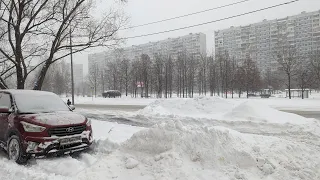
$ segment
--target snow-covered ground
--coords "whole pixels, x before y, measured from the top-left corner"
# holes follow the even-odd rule
[[[266,101],[270,103],[275,100],[253,99],[227,100],[220,98],[200,97],[193,99],[147,100],[149,105],[144,109],[137,112],[114,112],[110,115],[114,118],[125,118],[151,125],[151,127],[139,127],[103,121],[104,113],[108,114],[110,112],[86,110],[83,114],[100,114],[99,121],[93,119],[93,126],[95,141],[93,150],[82,154],[78,157],[64,157],[32,160],[27,166],[20,166],[7,160],[5,154],[0,154],[0,170],[1,180],[21,179],[30,180],[41,180],[45,179],[52,180],[78,179],[83,180],[103,180],[114,179],[125,180],[129,179],[150,180],[155,179],[164,180],[179,179],[184,180],[217,179],[221,180],[240,179],[255,180],[259,179],[268,180],[296,180],[300,179],[313,180],[320,180],[320,121],[313,119],[308,119],[297,115],[281,112],[269,106]]]
[[[140,105],[144,106],[149,104],[155,101],[157,99],[151,98],[148,99],[144,98],[135,98],[123,96],[120,98],[106,98],[98,97],[94,98],[90,97],[85,97],[77,96],[79,97],[75,97],[75,104],[85,104],[104,105]],[[71,97],[62,97],[63,100],[66,101],[69,99],[71,100]]]
[[[279,95],[275,97],[271,97],[267,99],[257,98],[251,98],[247,99],[243,97],[239,99],[237,94],[234,97],[232,100],[230,94],[228,98],[229,101],[244,102],[249,100],[254,102],[258,102],[272,107],[280,110],[284,110],[307,111],[320,111],[320,93],[313,92],[309,98],[305,99],[297,98],[289,99]],[[99,97],[95,98],[89,97],[82,97],[78,96],[80,97],[75,97],[75,104],[98,105],[133,105],[146,106],[154,102],[159,99],[153,98],[132,98],[131,96],[119,98],[105,98]],[[69,98],[63,97],[62,99],[66,101]],[[175,100],[179,98],[171,98]]]

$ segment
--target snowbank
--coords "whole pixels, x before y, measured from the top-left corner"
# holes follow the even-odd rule
[[[286,123],[295,124],[305,124],[315,122],[312,120],[310,120],[301,116],[289,113],[279,111],[261,103],[252,101],[247,101],[242,103],[236,107],[230,112],[226,113],[223,118],[223,119],[233,121],[250,121],[266,123],[277,123],[282,124]]]
[[[217,97],[212,98],[204,97],[198,97],[200,98],[188,99],[178,99],[158,100],[152,103],[145,108],[141,110],[136,113],[140,116],[151,117],[171,117],[190,118],[197,119],[201,118],[214,120],[227,121],[243,121],[257,123],[276,123],[283,124],[287,123],[292,124],[304,124],[313,123],[314,120],[305,118],[297,115],[276,110],[262,103],[253,100],[241,101],[228,100]]]
[[[257,99],[250,99],[250,101],[261,103],[262,103],[271,107],[274,108],[281,110],[285,110],[302,111],[320,111],[320,98],[316,97],[318,98],[311,98],[305,99],[295,98],[291,99],[285,98],[281,98]],[[243,99],[242,99],[238,99],[234,101],[248,101]]]
[[[158,100],[150,104],[146,107],[138,112],[139,115],[146,116],[164,116],[175,117],[177,116],[182,117],[205,118],[218,118],[222,116],[226,112],[232,110],[236,103],[231,102],[219,97],[197,97],[199,98],[187,99],[166,99]]]
[[[320,148],[317,146],[311,146],[281,139],[276,137],[249,134],[245,134],[223,127],[215,126],[211,127],[193,126],[185,126],[179,121],[172,121],[169,123],[163,123],[155,126],[149,129],[140,131],[134,134],[130,139],[119,146],[119,148],[109,155],[106,161],[102,161],[97,163],[88,169],[86,169],[87,177],[99,177],[123,179],[133,178],[134,179],[182,179],[186,180],[209,179],[275,179],[279,180],[296,179],[318,179],[319,175],[320,159],[318,155]],[[81,173],[78,177],[85,179]],[[112,175],[107,173],[112,171]]]
[[[128,125],[121,124],[110,122],[103,121],[99,121],[93,120],[92,123],[93,133],[94,139],[99,140],[105,140],[107,139],[111,141],[112,142],[119,143],[123,142],[127,140],[135,133],[146,128],[141,127],[135,127]]]

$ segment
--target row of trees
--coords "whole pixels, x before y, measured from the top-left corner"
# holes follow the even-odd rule
[[[274,51],[273,58],[277,62],[274,66],[273,70],[269,69],[262,74],[258,68],[256,62],[251,58],[249,53],[244,59],[237,59],[230,57],[227,51],[218,51],[215,57],[195,56],[185,51],[177,57],[166,55],[156,54],[151,57],[145,54],[131,61],[118,54],[114,59],[108,61],[105,67],[97,67],[96,71],[90,71],[89,76],[89,84],[96,89],[95,94],[100,93],[108,89],[114,89],[119,90],[126,95],[130,94],[135,97],[139,95],[146,97],[153,95],[159,98],[164,97],[166,98],[174,96],[185,98],[186,97],[193,97],[195,93],[202,95],[210,94],[211,96],[216,95],[233,98],[235,94],[240,95],[245,92],[247,96],[251,93],[255,93],[262,89],[273,89],[278,90],[289,89],[289,98],[291,98],[291,88],[298,88],[304,91],[308,88],[319,88],[320,82],[320,51],[313,51],[308,54],[303,56],[299,54],[294,46],[281,46]]]
[[[240,94],[243,92],[249,93],[258,91],[263,86],[260,74],[256,64],[249,56],[241,62],[229,57],[228,52],[223,52],[215,57],[195,56],[185,52],[176,57],[172,57],[167,55],[155,54],[152,58],[145,54],[136,59],[131,61],[120,56],[107,62],[106,67],[93,66],[88,75],[89,82],[98,94],[107,89],[114,89],[119,90],[126,95],[130,94],[135,97],[140,96],[147,97],[154,95],[159,98],[163,97],[168,98],[174,96],[185,98],[188,97],[193,97],[196,92],[201,95],[205,95],[209,92],[211,96],[216,95],[230,96],[233,97],[234,93]]]
[[[275,58],[279,65],[279,70],[285,75],[286,79],[285,87],[288,88],[289,96],[291,100],[291,88],[294,87],[301,89],[302,93],[302,99],[303,97],[303,92],[308,88],[313,88],[318,89],[320,86],[320,78],[319,74],[320,70],[320,51],[316,49],[306,54],[299,53],[295,46],[281,46],[275,53]]]
[[[254,93],[264,88],[283,89],[299,88],[303,91],[307,88],[318,88],[320,83],[320,51],[314,51],[308,55],[308,59],[298,56],[294,48],[283,48],[278,49],[274,56],[277,61],[278,71],[267,70],[264,74],[261,74],[255,61],[250,58],[249,53],[244,59],[238,60],[229,56],[227,51],[221,52],[214,56],[207,57],[203,56],[197,57],[191,55],[187,52],[181,53],[178,57],[174,57],[155,54],[152,58],[145,54],[134,60],[128,60],[122,56],[118,49],[116,58],[107,62],[105,66],[97,65],[90,69],[90,73],[85,78],[83,84],[77,85],[75,91],[77,95],[100,95],[104,90],[115,89],[120,91],[126,96],[130,95],[134,97],[140,96],[145,97],[154,96],[160,98],[169,98],[175,96],[183,98],[189,97],[193,97],[195,93],[202,95],[216,95],[233,98],[235,94],[240,95],[244,93],[248,96],[250,93]],[[49,69],[44,81],[42,89],[54,92],[58,94],[71,94],[70,67],[63,62],[59,62],[52,65]],[[27,86],[32,88],[34,81],[31,81]],[[36,78],[38,72],[33,74]],[[291,97],[290,90],[289,91],[289,97]]]

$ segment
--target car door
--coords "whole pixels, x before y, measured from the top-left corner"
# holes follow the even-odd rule
[[[8,113],[0,113],[0,141],[5,141],[5,136],[8,129],[8,118],[10,114]],[[7,108],[11,109],[12,108],[12,104],[10,96],[10,94],[6,93],[0,92],[0,108]]]

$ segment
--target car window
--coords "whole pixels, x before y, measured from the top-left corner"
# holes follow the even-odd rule
[[[11,108],[11,102],[10,95],[5,93],[0,93],[0,107],[5,108]]]
[[[60,98],[60,97],[52,93],[48,94],[28,93],[30,94],[17,94],[14,96],[15,100],[15,103],[19,111],[19,113],[44,113],[62,111],[70,111],[70,110],[66,104]]]

